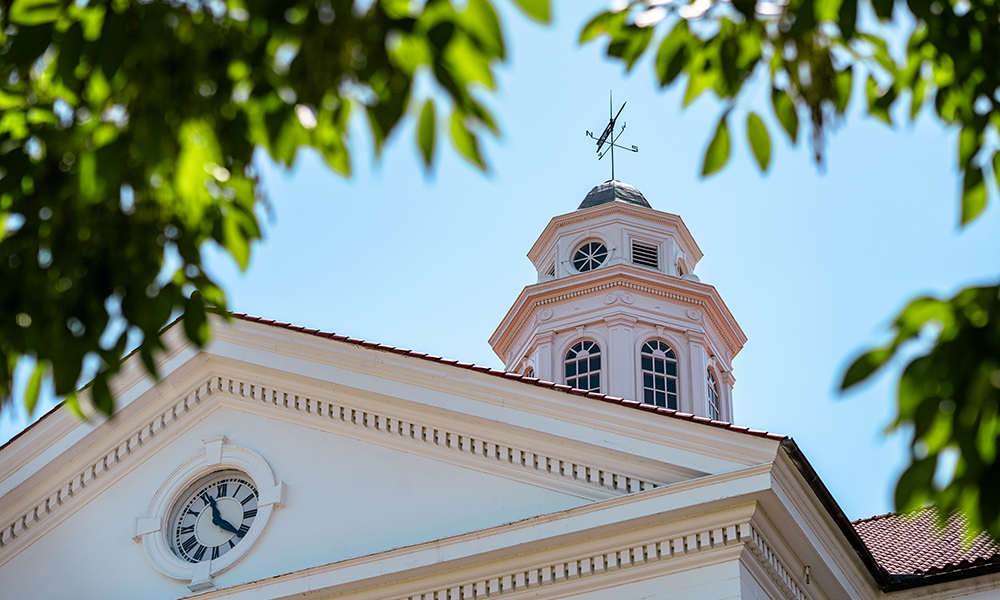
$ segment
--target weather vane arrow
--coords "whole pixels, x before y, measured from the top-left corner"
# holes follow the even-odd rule
[[[600,137],[595,137],[591,131],[586,131],[587,136],[597,141],[597,148],[598,160],[602,159],[610,152],[611,156],[612,174],[612,180],[615,179],[614,166],[614,148],[618,148],[624,150],[632,152],[638,152],[638,148],[635,144],[630,147],[623,146],[616,143],[626,128],[626,123],[623,121],[621,129],[617,135],[614,135],[614,131],[617,120],[621,114],[627,102],[622,105],[616,115],[613,110],[613,93],[609,105],[609,114],[610,120]]]

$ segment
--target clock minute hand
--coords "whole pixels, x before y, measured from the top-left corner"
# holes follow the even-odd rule
[[[213,512],[213,516],[212,523],[224,530],[236,534],[239,538],[244,536],[230,523],[221,517],[221,513],[217,506],[216,500],[209,495],[207,496]]]

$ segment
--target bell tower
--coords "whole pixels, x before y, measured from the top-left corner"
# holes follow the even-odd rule
[[[598,392],[723,421],[732,421],[732,359],[742,348],[747,339],[714,287],[700,282],[693,270],[703,255],[680,216],[654,210],[637,188],[612,179],[591,189],[576,211],[553,218],[527,254],[538,272],[537,283],[525,287],[489,341],[508,370],[581,389]]]

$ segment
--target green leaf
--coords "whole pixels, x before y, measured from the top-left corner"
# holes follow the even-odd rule
[[[196,291],[185,301],[185,306],[183,318],[183,323],[186,335],[190,341],[200,348],[204,346],[208,341],[210,332],[206,315],[205,304],[204,299],[201,293]]]
[[[125,57],[125,48],[128,44],[128,39],[126,33],[126,25],[125,16],[109,9],[106,13],[97,48],[97,60],[106,78],[110,81],[121,66]]]
[[[715,173],[725,166],[728,161],[730,154],[730,137],[727,123],[728,111],[726,111],[720,119],[715,134],[706,151],[704,158],[702,170],[702,176],[705,177]]]
[[[893,10],[894,0],[872,0],[872,6],[877,16],[882,22],[886,22],[891,19]]]
[[[39,399],[41,384],[45,370],[45,366],[42,361],[38,361],[36,364],[25,390],[25,405],[28,415],[32,415]]]
[[[979,216],[985,207],[987,200],[987,193],[984,179],[982,169],[976,167],[966,168],[963,184],[963,189],[961,203],[962,207],[961,212],[961,225],[964,226]]]
[[[58,0],[19,0],[11,3],[4,3],[9,9],[10,22],[17,25],[27,26],[55,22],[62,11],[62,3]]]
[[[481,156],[477,138],[465,125],[466,115],[457,109],[452,112],[451,121],[451,136],[456,148],[464,157],[482,170],[486,170],[486,165]]]
[[[1000,187],[1000,150],[994,153],[992,160],[992,165],[995,179],[999,189]]]
[[[838,20],[838,24],[842,35],[845,39],[849,40],[855,36],[856,28],[858,5],[858,0],[843,0],[839,9]]]
[[[681,72],[687,60],[687,44],[691,37],[687,20],[681,19],[663,40],[657,53],[655,66],[658,79],[661,87],[671,84]]]
[[[652,27],[638,27],[634,25],[628,25],[614,35],[607,49],[607,55],[622,59],[626,64],[626,71],[630,70],[645,51],[651,41],[654,30]]]
[[[853,67],[849,66],[845,69],[837,73],[835,77],[835,83],[837,95],[837,99],[835,104],[837,113],[842,115],[846,112],[851,96],[853,84]]]
[[[878,348],[865,353],[854,361],[847,370],[840,385],[840,390],[846,390],[855,385],[863,381],[872,375],[893,355],[893,348]]]
[[[910,116],[911,120],[915,120],[924,102],[926,95],[926,90],[927,82],[918,72],[912,86],[911,99],[911,107]]]
[[[771,96],[773,109],[778,120],[782,127],[788,135],[794,145],[797,141],[797,137],[799,125],[798,117],[795,105],[791,98],[786,92],[773,86]]]
[[[549,0],[513,0],[516,5],[527,15],[531,18],[539,22],[547,24],[551,22],[551,8]]]
[[[421,113],[417,134],[417,140],[421,153],[425,168],[429,169],[433,162],[436,138],[436,125],[435,108],[433,100],[428,99],[425,103]]]
[[[756,113],[752,112],[748,115],[747,122],[747,130],[748,140],[758,165],[763,173],[768,170],[771,156],[771,142],[769,134],[765,125],[760,117]]]
[[[890,88],[883,93],[879,95],[879,87],[874,77],[869,75],[866,86],[867,97],[868,101],[868,114],[892,126],[892,120],[890,112],[891,106],[896,97],[896,93],[894,89]]]

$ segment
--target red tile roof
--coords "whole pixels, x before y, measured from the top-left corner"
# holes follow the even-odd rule
[[[785,440],[788,436],[736,425],[662,407],[657,407],[635,401],[574,388],[566,385],[545,381],[508,371],[495,369],[406,349],[308,328],[240,313],[229,313],[234,317],[243,321],[267,325],[352,344],[367,348],[385,351],[475,371],[540,387],[544,387],[574,395],[582,396],[670,417],[699,423],[719,428],[777,441]]]
[[[964,537],[967,521],[963,515],[956,513],[947,519],[943,528],[939,524],[936,509],[926,508],[912,513],[879,515],[852,522],[854,527],[879,564],[891,576],[919,576],[950,572],[997,563],[1000,564],[1000,547],[984,531],[967,542]]]

